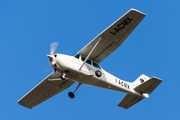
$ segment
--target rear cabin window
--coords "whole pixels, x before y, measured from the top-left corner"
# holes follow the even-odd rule
[[[102,68],[97,64],[93,62],[93,66],[100,69]]]

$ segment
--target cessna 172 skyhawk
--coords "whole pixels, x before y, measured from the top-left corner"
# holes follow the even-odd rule
[[[104,70],[98,64],[103,60],[122,44],[123,42],[136,27],[142,20],[145,16],[145,14],[139,11],[134,9],[130,9],[130,10],[101,33],[96,37],[88,44],[76,54],[72,56],[61,54],[54,54],[57,45],[56,43],[52,43],[50,55],[48,55],[50,64],[55,71],[49,75],[22,98],[18,102],[19,104],[28,108],[32,108],[37,105],[41,103],[51,97],[64,90],[71,86],[73,83],[77,82],[79,83],[74,92],[69,92],[69,97],[74,98],[74,94],[81,84],[85,84],[89,85],[108,89],[123,92],[128,94],[124,98],[117,106],[127,109],[138,102],[146,97],[163,81],[155,77],[150,78],[143,74],[133,82],[128,82],[120,79],[112,75]]]

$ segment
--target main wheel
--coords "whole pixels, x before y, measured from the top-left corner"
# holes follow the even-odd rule
[[[69,92],[68,94],[70,98],[74,98],[75,96],[73,92]]]

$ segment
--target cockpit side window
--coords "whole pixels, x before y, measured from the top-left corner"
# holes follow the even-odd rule
[[[85,62],[91,65],[91,60],[88,60]]]
[[[97,64],[93,62],[93,66],[100,69],[102,68]]]
[[[91,65],[91,60],[90,61],[89,59],[85,62]],[[84,61],[85,61],[86,58],[85,58],[81,56],[81,60]]]
[[[79,59],[80,55],[76,54],[73,56],[78,59]]]
[[[81,56],[81,60],[84,61],[85,59],[85,58]]]

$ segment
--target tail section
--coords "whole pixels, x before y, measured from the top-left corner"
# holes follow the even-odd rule
[[[132,84],[137,86],[145,82],[150,79],[149,77],[143,74],[135,80]]]
[[[163,81],[155,77],[150,78],[147,76],[143,74],[132,83],[136,86],[134,89],[136,92],[140,93],[140,95],[132,94],[127,94],[123,99],[118,105],[120,107],[127,109],[143,99],[145,98],[143,97],[149,97],[149,94],[153,92],[151,91],[155,91],[153,90]]]

